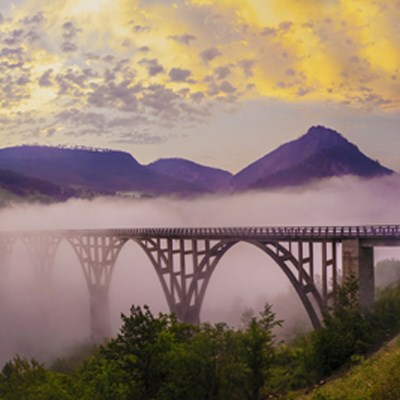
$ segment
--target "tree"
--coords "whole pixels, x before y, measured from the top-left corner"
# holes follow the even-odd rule
[[[248,398],[251,400],[256,400],[260,399],[262,389],[266,383],[269,376],[269,372],[274,356],[274,345],[275,337],[273,333],[274,327],[282,325],[282,321],[275,319],[275,313],[273,313],[271,305],[266,304],[263,311],[259,313],[259,318],[252,317],[246,329],[243,333],[243,342],[244,346],[246,363],[249,369],[248,392]]]
[[[163,364],[161,361],[174,342],[175,338],[174,328],[177,323],[175,316],[160,313],[156,318],[150,311],[148,306],[141,307],[137,306],[132,306],[130,316],[122,315],[123,324],[119,334],[105,346],[100,349],[100,355],[107,359],[122,362],[121,366],[124,371],[129,374],[130,378],[134,383],[133,392],[142,400],[155,398],[165,378],[165,372],[162,368]]]
[[[56,400],[72,400],[73,398],[68,391],[69,383],[66,377],[60,374],[46,370],[43,366],[34,359],[28,360],[17,357],[6,363],[0,375],[0,398],[3,400]]]
[[[312,358],[311,359],[314,366],[314,370],[319,374],[319,378],[326,376],[342,366],[351,359],[352,355],[361,355],[366,352],[375,339],[371,332],[370,321],[367,316],[361,313],[359,305],[358,284],[354,276],[350,276],[343,285],[338,288],[336,304],[332,311],[324,316],[324,327],[313,332],[311,339]]]
[[[84,362],[76,371],[72,376],[72,386],[74,394],[74,399],[85,400],[125,400],[140,399],[135,382],[125,369],[123,364],[120,360],[112,359],[107,359],[97,354]]]

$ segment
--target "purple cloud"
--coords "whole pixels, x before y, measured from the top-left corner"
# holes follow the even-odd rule
[[[192,73],[190,70],[178,68],[172,68],[169,72],[169,76],[171,81],[176,82],[186,82],[189,77],[190,77]]]
[[[184,45],[190,45],[192,41],[194,41],[197,39],[196,36],[186,33],[185,33],[181,35],[172,35],[168,37],[168,38],[177,42]]]
[[[207,63],[207,62],[211,61],[222,54],[217,48],[213,47],[211,47],[200,52],[200,58],[201,58],[203,62]]]

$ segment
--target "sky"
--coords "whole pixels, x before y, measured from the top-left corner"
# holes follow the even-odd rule
[[[0,0],[0,147],[32,143],[51,145],[84,146],[127,150],[143,164],[161,157],[182,157],[235,172],[285,142],[299,137],[312,125],[323,124],[339,131],[372,158],[400,172],[399,146],[400,102],[400,0],[90,0]]]

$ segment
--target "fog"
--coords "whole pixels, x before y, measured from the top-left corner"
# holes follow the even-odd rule
[[[92,200],[71,200],[65,203],[50,205],[18,204],[0,210],[1,230],[96,228],[228,226],[311,225],[395,224],[400,223],[400,179],[395,176],[366,181],[351,178],[327,180],[304,188],[186,199],[166,198],[137,200],[108,198]],[[50,282],[41,282],[35,272],[27,250],[19,240],[15,245],[10,258],[0,266],[0,366],[16,354],[28,357],[33,356],[44,362],[50,362],[56,357],[68,353],[75,345],[89,341],[89,300],[88,291],[80,265],[68,242],[62,242],[56,255]],[[280,337],[287,337],[296,332],[310,329],[308,319],[299,300],[282,272],[267,255],[249,244],[239,243],[222,258],[210,282],[203,305],[201,316],[202,321],[223,321],[239,326],[241,313],[249,308],[259,311],[265,302],[271,303],[278,317],[285,321]],[[148,258],[136,243],[128,242],[122,250],[116,264],[110,290],[111,319],[114,334],[119,330],[121,312],[128,313],[130,306],[148,304],[154,312],[167,312],[168,308],[157,276]],[[375,261],[391,257],[400,258],[400,249],[379,249],[375,253]]]

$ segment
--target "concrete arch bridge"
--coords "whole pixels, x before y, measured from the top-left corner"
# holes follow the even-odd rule
[[[39,279],[50,274],[56,253],[61,241],[67,241],[73,249],[81,266],[90,297],[90,322],[92,339],[97,342],[110,335],[110,325],[108,295],[113,272],[120,252],[125,244],[131,240],[138,244],[148,257],[158,276],[170,310],[181,320],[192,323],[199,323],[201,308],[209,282],[222,257],[237,243],[244,242],[255,246],[271,258],[284,273],[302,302],[314,328],[320,327],[322,314],[335,299],[340,279],[353,275],[358,279],[360,306],[366,308],[374,302],[374,281],[373,250],[375,246],[400,246],[400,225],[376,225],[372,226],[300,226],[262,227],[196,228],[154,228],[34,231],[0,232],[0,253],[3,258],[10,254],[16,241],[21,240],[27,248]]]

